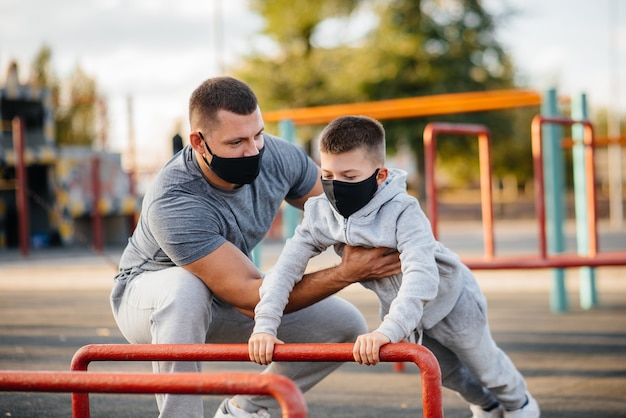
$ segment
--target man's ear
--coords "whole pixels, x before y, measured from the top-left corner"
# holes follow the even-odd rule
[[[379,186],[387,179],[389,174],[388,169],[389,168],[383,167],[379,169],[376,179]]]
[[[197,152],[201,154],[203,154],[206,152],[202,137],[201,137],[197,131],[196,131],[189,133],[189,142],[193,149]]]

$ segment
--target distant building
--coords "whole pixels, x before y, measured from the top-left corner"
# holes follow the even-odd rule
[[[132,178],[122,170],[120,154],[103,152],[81,147],[56,147],[54,135],[54,111],[49,91],[18,83],[17,64],[9,65],[5,84],[0,90],[0,248],[19,246],[18,218],[24,214],[18,213],[16,202],[16,157],[13,145],[12,119],[19,117],[24,122],[26,143],[24,159],[28,181],[29,231],[30,247],[44,247],[49,245],[92,244],[97,233],[93,228],[94,177],[99,177],[98,188],[100,195],[97,212],[102,218],[102,228],[103,244],[119,244],[125,242],[130,234],[134,217],[138,207],[138,199],[133,192]],[[96,159],[99,169],[95,176],[91,166]]]

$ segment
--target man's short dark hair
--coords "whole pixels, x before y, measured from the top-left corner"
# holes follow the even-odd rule
[[[258,105],[257,97],[247,84],[239,80],[229,77],[219,77],[211,78],[203,82],[200,86],[195,89],[190,98],[189,103],[189,117],[192,128],[197,125],[203,123],[207,123],[211,124],[216,122],[216,115],[220,110],[224,110],[241,115],[248,115],[253,113],[257,109]]]

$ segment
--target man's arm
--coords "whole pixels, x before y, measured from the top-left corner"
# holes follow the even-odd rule
[[[339,265],[308,274],[295,286],[290,296],[285,312],[292,312],[303,308],[334,294],[353,283],[391,276],[401,272],[399,253],[395,251],[390,253],[388,248],[378,248],[368,249],[360,247],[345,246],[341,262]]]
[[[259,300],[259,288],[262,282],[262,275],[256,267],[239,249],[230,242],[226,242],[215,250],[196,261],[182,267],[195,275],[203,281],[217,298],[243,311],[253,311]]]
[[[285,312],[296,311],[319,301],[355,282],[387,276],[401,272],[398,252],[386,254],[387,248],[371,249],[345,246],[341,263],[337,266],[307,274],[293,289]],[[261,274],[251,261],[237,248],[232,243],[226,242],[216,250],[200,259],[183,267],[202,280],[220,300],[230,304],[241,312],[253,318],[254,309],[259,300],[259,288],[262,282]]]

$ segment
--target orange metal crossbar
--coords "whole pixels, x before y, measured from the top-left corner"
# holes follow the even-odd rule
[[[248,346],[244,344],[112,344],[110,345],[86,345],[76,352],[71,363],[71,371],[86,371],[91,361],[249,361]],[[422,385],[422,400],[424,417],[433,418],[443,418],[441,375],[439,365],[432,352],[420,345],[408,343],[399,343],[384,345],[380,351],[380,359],[384,362],[413,361],[420,370]],[[349,362],[354,361],[352,352],[353,344],[347,343],[337,343],[335,344],[283,344],[275,346],[273,360],[278,361],[304,361]],[[72,398],[73,410],[89,409],[89,399],[87,394],[73,393]]]
[[[377,101],[302,108],[271,111],[263,112],[265,122],[278,122],[282,120],[290,120],[296,125],[311,125],[327,123],[339,116],[350,115],[365,115],[381,120],[449,114],[537,106],[541,105],[541,95],[535,91],[529,90],[515,89],[478,92],[456,93]]]
[[[176,373],[172,374],[65,372],[2,371],[0,375],[0,390],[5,391],[65,392],[84,393],[94,392],[103,393],[136,393],[211,394],[256,394],[273,396],[279,403],[284,417],[297,418],[307,418],[307,409],[303,394],[296,384],[284,376],[274,374],[232,373],[209,374],[205,373]],[[73,408],[73,418],[86,418],[90,417],[89,404],[87,408],[78,410]]]

